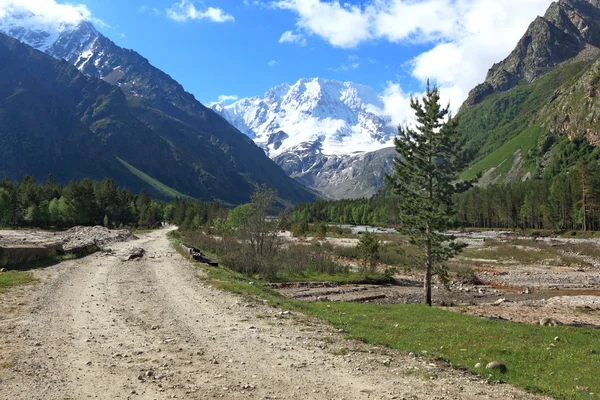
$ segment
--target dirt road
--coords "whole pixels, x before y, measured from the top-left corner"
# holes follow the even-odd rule
[[[411,399],[540,398],[506,385],[491,385],[466,373],[452,370],[423,359],[346,340],[337,332],[323,323],[302,315],[292,314],[213,289],[202,283],[202,272],[176,253],[162,231],[156,231],[131,242],[112,244],[114,254],[100,253],[78,260],[68,261],[35,273],[41,280],[40,284],[16,289],[0,295],[0,399],[212,399]],[[141,261],[122,262],[122,256],[132,247],[143,247],[147,254]]]

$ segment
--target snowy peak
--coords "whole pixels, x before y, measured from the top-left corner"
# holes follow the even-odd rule
[[[314,143],[319,143],[321,151],[325,154],[349,154],[359,151],[374,151],[390,145],[395,133],[390,118],[383,114],[384,103],[375,90],[369,87],[350,82],[342,82],[317,78],[301,79],[292,85],[282,84],[267,91],[263,97],[244,99],[230,105],[216,104],[211,107],[242,132],[251,138],[273,158],[287,152],[293,152],[309,143],[314,148]]]
[[[89,52],[94,42],[100,37],[100,33],[95,28],[89,21],[83,21],[70,29],[64,30],[53,44],[46,52],[56,58],[64,59],[75,65],[77,59],[87,51]]]
[[[4,6],[0,13],[0,32],[12,37],[39,50],[50,54],[54,51],[59,51],[61,47],[66,47],[67,43],[63,42],[59,42],[64,34],[77,33],[77,40],[81,35],[94,36],[98,36],[98,33],[90,22],[85,20],[84,16],[78,13],[70,15],[42,15],[36,14],[18,4],[9,1],[9,4]]]

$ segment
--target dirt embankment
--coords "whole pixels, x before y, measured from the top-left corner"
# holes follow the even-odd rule
[[[325,323],[305,316],[287,312],[216,290],[203,284],[203,272],[178,255],[164,236],[164,231],[149,233],[134,241],[112,245],[112,252],[101,252],[79,260],[68,261],[35,273],[41,284],[13,290],[0,296],[0,390],[3,398],[12,399],[201,399],[488,399],[529,399],[542,398],[505,385],[491,385],[469,374],[397,352],[347,340]],[[122,261],[135,248],[144,248],[144,256],[133,261]]]
[[[24,230],[0,231],[0,266],[20,264],[50,257],[58,253],[75,253],[87,250],[96,246],[101,247],[116,242],[131,240],[136,237],[127,230],[110,230],[101,226],[89,227],[78,226],[65,231],[57,232]]]

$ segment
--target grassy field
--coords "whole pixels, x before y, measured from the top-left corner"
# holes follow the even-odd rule
[[[206,267],[208,283],[220,289],[257,299],[266,300],[272,305],[312,315],[327,321],[337,328],[345,331],[348,337],[366,342],[445,361],[455,368],[470,370],[488,380],[504,382],[519,386],[529,391],[543,393],[558,399],[589,399],[600,394],[600,331],[591,329],[568,327],[550,327],[484,319],[465,314],[417,305],[386,305],[351,303],[332,303],[328,302],[304,303],[290,299],[268,288],[261,282],[222,267]],[[484,365],[494,360],[505,363],[509,371],[505,374],[475,367],[478,362]]]
[[[495,321],[418,305],[382,305],[347,303],[313,303],[302,306],[314,315],[331,322],[335,327],[347,331],[349,337],[367,342],[444,360],[455,367],[467,369],[491,380],[507,382],[534,392],[541,392],[560,399],[589,399],[591,393],[600,393],[600,331],[580,328],[535,326],[501,321]],[[508,373],[491,372],[483,368],[474,368],[477,363],[486,364],[493,361],[504,362],[508,368]]]
[[[37,281],[33,276],[32,272],[12,271],[7,271],[9,272],[0,273],[0,293],[4,292],[8,289],[15,286],[33,283]]]

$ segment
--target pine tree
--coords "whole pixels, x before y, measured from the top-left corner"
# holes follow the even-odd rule
[[[426,93],[422,100],[411,98],[411,107],[415,112],[417,122],[416,130],[409,127],[399,127],[395,145],[398,156],[395,160],[396,175],[387,177],[388,182],[400,197],[400,224],[404,233],[408,235],[411,243],[421,248],[424,253],[423,261],[425,269],[424,286],[424,303],[432,305],[431,292],[432,275],[435,270],[441,278],[445,277],[443,262],[456,255],[465,246],[455,242],[454,237],[440,234],[449,228],[453,214],[452,205],[452,196],[468,187],[469,183],[454,183],[464,163],[458,151],[458,121],[450,115],[449,107],[441,108],[439,90],[435,85],[432,90],[428,81]]]
[[[365,273],[370,270],[374,271],[378,261],[380,257],[379,253],[380,247],[380,243],[375,234],[368,232],[364,232],[361,237],[357,245],[357,249],[360,254],[363,264],[363,270]]]

